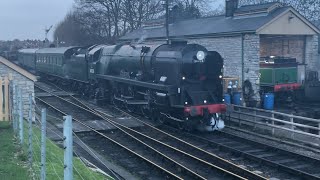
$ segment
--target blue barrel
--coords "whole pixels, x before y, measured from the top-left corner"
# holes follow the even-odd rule
[[[236,105],[241,105],[241,92],[234,92],[233,94],[233,98],[232,101],[233,99],[233,104]]]
[[[274,94],[272,93],[266,93],[264,96],[264,102],[263,106],[264,104],[264,109],[269,110],[273,110],[274,108]]]
[[[227,104],[231,104],[231,98],[230,94],[224,94],[224,103]]]

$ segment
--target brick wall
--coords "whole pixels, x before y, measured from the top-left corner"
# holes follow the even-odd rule
[[[288,57],[296,58],[298,62],[302,63],[304,62],[305,42],[305,37],[303,36],[261,36],[260,41],[260,51],[261,57],[273,56],[277,56]]]
[[[12,75],[14,83],[20,88],[22,88],[23,110],[24,118],[28,118],[29,102],[29,95],[30,93],[34,93],[34,82],[17,72],[1,63],[0,64],[0,76],[3,77],[7,76],[10,74]],[[11,80],[10,85],[14,84],[13,83]],[[33,110],[34,112],[34,107]]]

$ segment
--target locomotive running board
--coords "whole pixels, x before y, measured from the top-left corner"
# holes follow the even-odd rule
[[[166,91],[170,93],[171,94],[175,94],[177,88],[175,86],[169,85],[158,84],[145,82],[140,81],[136,80],[119,77],[115,76],[105,75],[95,75],[99,78],[108,80],[113,81],[130,84],[130,85],[134,85],[143,87],[153,89],[164,91]]]

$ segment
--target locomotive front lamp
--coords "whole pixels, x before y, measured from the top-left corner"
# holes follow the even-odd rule
[[[222,79],[222,75],[220,75],[219,78]]]
[[[185,80],[187,78],[183,77],[182,76],[182,80]]]
[[[204,100],[204,104],[208,103],[206,102],[208,101]]]
[[[199,61],[203,61],[205,59],[205,55],[204,51],[198,51],[196,56]]]

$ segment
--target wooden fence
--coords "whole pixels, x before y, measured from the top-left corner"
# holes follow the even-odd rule
[[[10,121],[10,117],[11,118],[9,115],[10,113],[9,109],[10,105],[9,98],[9,81],[13,78],[11,78],[12,76],[11,75],[4,77],[0,77],[0,85],[1,83],[0,90],[0,121]]]

